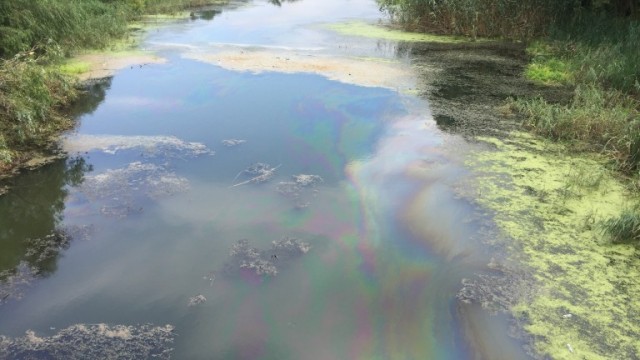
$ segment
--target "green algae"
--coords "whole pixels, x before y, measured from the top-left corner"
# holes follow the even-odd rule
[[[640,358],[640,304],[637,300],[640,296],[640,250],[629,244],[612,245],[598,227],[599,222],[616,215],[633,201],[625,188],[603,164],[601,158],[568,155],[564,146],[544,141],[522,133],[512,133],[509,138],[502,140],[487,137],[477,139],[493,148],[473,153],[468,161],[469,165],[481,172],[477,179],[478,201],[480,205],[493,211],[496,225],[509,240],[505,245],[512,257],[533,270],[538,289],[532,298],[520,299],[520,303],[510,310],[531,338],[536,352],[557,359],[580,358],[587,359]]]
[[[472,42],[474,39],[450,36],[408,32],[368,23],[360,21],[353,21],[351,22],[337,23],[326,25],[327,28],[343,35],[365,37],[397,41],[455,44]]]
[[[59,71],[64,74],[69,75],[76,75],[85,73],[91,70],[91,66],[88,62],[76,60],[70,60],[59,66]]]

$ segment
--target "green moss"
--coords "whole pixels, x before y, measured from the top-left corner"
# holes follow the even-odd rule
[[[344,35],[356,36],[374,38],[396,41],[428,42],[435,43],[445,43],[452,44],[463,43],[472,41],[472,39],[459,37],[408,32],[389,28],[360,21],[330,24],[325,27]]]
[[[640,356],[640,348],[637,341],[640,336],[640,302],[636,301],[640,295],[640,250],[629,244],[611,245],[596,224],[617,214],[632,201],[624,186],[602,165],[603,159],[595,157],[569,156],[563,146],[543,141],[522,133],[513,133],[508,141],[491,138],[480,138],[496,149],[475,152],[467,163],[482,173],[478,178],[478,200],[481,205],[494,211],[496,224],[511,242],[503,245],[512,250],[513,257],[532,268],[539,285],[536,298],[526,300],[512,309],[513,315],[523,323],[526,331],[532,335],[536,350],[555,359],[576,358],[593,359],[632,358]]]

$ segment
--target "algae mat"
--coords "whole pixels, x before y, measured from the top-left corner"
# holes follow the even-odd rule
[[[634,300],[640,297],[640,252],[632,245],[611,245],[603,235],[598,225],[601,221],[617,214],[630,201],[626,190],[602,164],[602,160],[578,156],[569,156],[562,146],[545,142],[525,134],[513,133],[509,139],[479,138],[483,142],[492,145],[493,149],[475,152],[467,163],[481,173],[477,178],[477,202],[495,213],[494,220],[507,239],[499,245],[507,247],[512,256],[533,270],[536,291],[534,296],[519,299],[519,304],[511,308],[512,314],[530,336],[536,352],[557,359],[573,358],[598,359],[638,358],[640,354],[640,303]]]

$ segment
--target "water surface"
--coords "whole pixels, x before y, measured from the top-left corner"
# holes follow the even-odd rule
[[[482,223],[474,207],[457,195],[456,188],[468,175],[461,160],[469,147],[462,139],[439,132],[426,101],[388,87],[359,86],[357,81],[334,81],[318,73],[249,72],[228,70],[213,63],[190,59],[185,53],[214,54],[221,49],[240,52],[264,49],[351,60],[367,56],[393,61],[411,71],[406,59],[396,57],[395,43],[339,36],[325,29],[322,24],[356,19],[375,22],[381,17],[374,1],[306,0],[275,5],[265,2],[236,3],[192,20],[177,21],[149,32],[141,46],[169,60],[165,63],[127,68],[94,89],[94,96],[79,108],[78,128],[67,140],[70,158],[17,178],[12,193],[0,198],[0,266],[11,273],[24,268],[31,285],[17,287],[22,296],[8,296],[0,307],[0,334],[16,337],[30,329],[45,337],[76,323],[175,325],[175,359],[461,359],[470,358],[511,359],[524,357],[517,342],[507,337],[506,321],[455,300],[463,279],[485,270],[490,256],[475,236]],[[229,251],[243,238],[277,271],[275,276],[240,267]],[[241,172],[254,163],[264,163],[276,168],[272,179],[260,184],[233,185],[253,177]],[[323,181],[283,195],[281,182],[291,183],[298,174],[318,175]],[[288,236],[310,246],[306,254],[274,250],[272,243]],[[34,241],[49,236],[60,236],[45,247]],[[229,148],[221,142],[237,138],[247,142]],[[195,296],[201,295],[207,300],[188,307]]]

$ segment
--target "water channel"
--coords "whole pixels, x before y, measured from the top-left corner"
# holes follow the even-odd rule
[[[0,334],[10,338],[22,337],[28,329],[42,339],[76,324],[128,325],[125,338],[135,341],[136,326],[169,326],[173,337],[171,357],[181,359],[527,359],[518,341],[508,336],[508,320],[456,299],[462,280],[485,271],[491,255],[476,235],[484,225],[474,205],[456,192],[470,175],[462,160],[474,148],[459,136],[441,131],[432,117],[427,100],[416,95],[410,59],[396,41],[339,34],[328,24],[361,22],[374,24],[384,19],[373,0],[303,0],[278,4],[257,1],[234,3],[148,29],[139,47],[163,60],[129,67],[94,85],[89,99],[78,108],[78,127],[63,140],[70,157],[14,179],[11,192],[0,198],[0,270],[4,287],[0,309]]]

